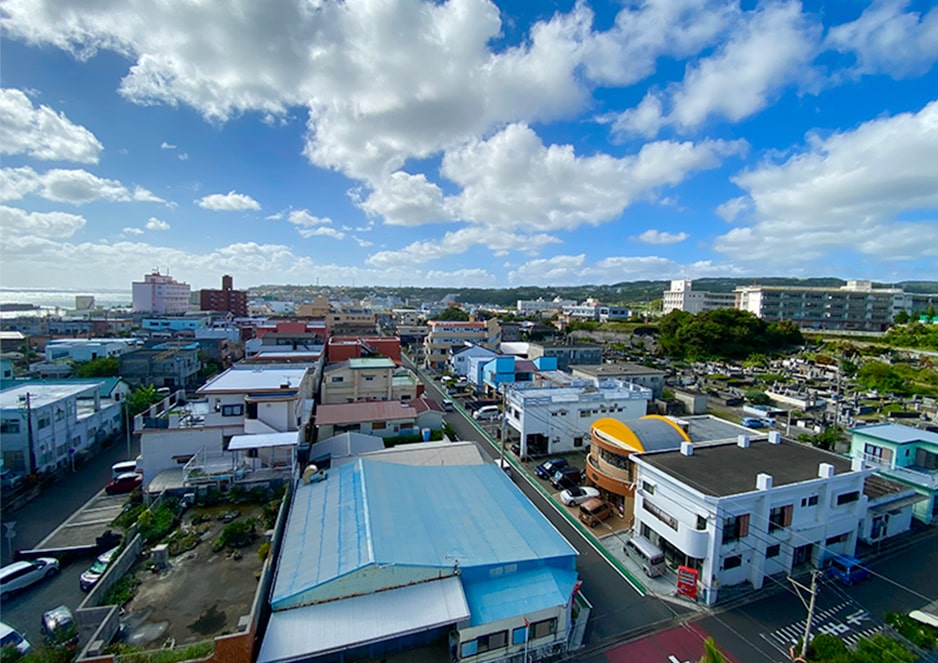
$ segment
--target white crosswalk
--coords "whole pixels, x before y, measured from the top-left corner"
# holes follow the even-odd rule
[[[855,646],[860,639],[871,636],[882,630],[883,626],[874,622],[869,613],[852,602],[844,602],[833,606],[817,610],[812,621],[812,634],[825,633],[841,638],[849,646]],[[789,648],[797,643],[804,634],[806,620],[803,619],[761,636],[780,650],[787,653]]]

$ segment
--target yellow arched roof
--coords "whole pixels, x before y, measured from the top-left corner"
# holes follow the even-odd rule
[[[667,425],[671,433],[662,435],[661,429],[649,430],[649,425],[642,426],[636,422],[631,427],[628,423],[612,418],[602,418],[595,421],[591,428],[601,438],[621,446],[635,451],[660,450],[663,444],[666,449],[679,445],[674,435],[676,433],[680,439],[687,442],[691,441],[687,434],[672,420],[659,415],[648,415],[637,421],[660,421]],[[646,442],[651,442],[651,450],[646,446]],[[649,438],[643,442],[640,436]]]

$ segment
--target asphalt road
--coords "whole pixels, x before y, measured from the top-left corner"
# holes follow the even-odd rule
[[[127,457],[127,444],[117,443],[112,445],[90,460],[75,473],[70,473],[26,505],[14,512],[2,511],[2,522],[16,522],[14,548],[24,550],[33,548],[67,519],[70,515],[101,490],[111,477],[111,465]],[[0,607],[3,622],[12,626],[24,634],[33,645],[41,644],[40,622],[42,613],[64,603],[74,611],[86,597],[79,587],[79,576],[94,560],[90,558],[77,560],[61,568],[61,572],[52,579],[41,581],[8,599]],[[9,547],[5,538],[3,542],[3,565],[9,561]],[[134,458],[140,449],[135,444],[131,450]]]
[[[579,553],[577,568],[583,583],[582,592],[593,606],[587,634],[587,646],[597,647],[617,641],[623,634],[669,621],[679,614],[686,614],[687,610],[650,596],[642,597],[626,580],[558,510],[554,504],[514,470],[514,482]],[[485,458],[493,459],[499,456],[499,450],[492,438],[482,432],[493,433],[498,424],[480,424],[467,418],[460,411],[446,414],[446,421],[452,425],[459,439],[475,441]],[[423,379],[429,396],[440,401],[447,398],[439,387],[439,383],[428,379]]]

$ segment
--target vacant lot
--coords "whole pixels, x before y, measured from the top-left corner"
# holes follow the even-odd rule
[[[258,556],[258,548],[264,541],[260,506],[246,505],[194,509],[187,513],[182,523],[188,528],[196,514],[209,519],[190,527],[201,533],[198,544],[189,551],[170,557],[168,568],[152,571],[149,550],[133,571],[140,582],[122,620],[126,643],[139,646],[159,646],[168,641],[182,644],[206,640],[219,635],[238,631],[239,618],[249,614],[262,564]],[[219,517],[237,508],[241,513],[233,522],[243,521],[252,517],[257,519],[255,530],[258,534],[252,543],[244,547],[213,552],[213,544],[227,525]]]

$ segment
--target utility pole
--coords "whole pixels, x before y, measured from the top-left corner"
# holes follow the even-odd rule
[[[801,589],[810,593],[810,599],[806,606],[808,611],[800,654],[796,659],[792,653],[794,661],[805,661],[807,654],[807,648],[810,641],[812,623],[815,609],[817,593],[817,580],[821,572],[816,569],[811,572],[811,584],[810,589],[790,577],[789,580],[797,589]],[[799,591],[798,593],[799,599],[805,602]]]
[[[37,474],[37,461],[35,453],[31,408],[31,395],[27,391],[25,395],[26,413],[27,437],[29,460],[29,473],[33,474]]]

